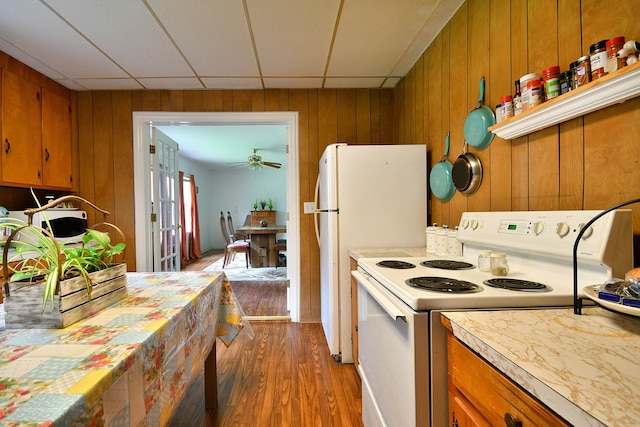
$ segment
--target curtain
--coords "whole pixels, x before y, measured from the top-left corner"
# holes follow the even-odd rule
[[[202,257],[201,250],[200,236],[199,225],[199,220],[197,204],[197,189],[195,181],[195,176],[192,175],[190,180],[191,200],[192,207],[191,205],[192,243],[190,248],[189,259],[198,259]]]
[[[189,255],[187,252],[187,246],[186,235],[187,231],[185,225],[186,224],[185,217],[184,184],[184,172],[179,170],[179,212],[180,218],[179,218],[181,226],[180,231],[180,249],[181,263],[183,266],[189,263]]]

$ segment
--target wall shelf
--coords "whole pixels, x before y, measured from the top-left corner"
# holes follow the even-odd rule
[[[640,95],[640,62],[626,67],[544,103],[516,116],[501,122],[488,128],[491,132],[504,139],[513,139],[572,119],[626,100],[636,97]]]

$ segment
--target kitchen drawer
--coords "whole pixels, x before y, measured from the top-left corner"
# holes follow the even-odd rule
[[[569,425],[527,392],[514,383],[469,349],[449,332],[448,341],[448,352],[450,399],[450,420],[453,412],[457,409],[464,413],[456,413],[456,418],[460,427],[467,425],[482,425],[505,426],[505,414],[510,414],[516,419],[521,421],[523,427],[548,425],[559,426],[565,426]]]

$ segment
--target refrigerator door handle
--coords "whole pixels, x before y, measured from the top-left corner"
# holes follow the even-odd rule
[[[314,224],[315,232],[318,244],[319,248],[320,246],[320,241],[318,221],[318,216],[319,212],[318,207],[319,187],[320,181],[320,174],[318,174],[315,187],[314,196],[314,207],[315,205],[314,214]]]

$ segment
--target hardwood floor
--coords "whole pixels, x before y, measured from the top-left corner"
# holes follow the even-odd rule
[[[217,347],[218,412],[206,411],[204,400],[204,380],[202,371],[190,386],[168,425],[169,427],[240,426],[262,427],[271,426],[335,426],[362,427],[361,406],[361,382],[354,365],[336,363],[330,355],[320,323],[296,323],[276,321],[250,321],[253,337],[246,328],[228,349],[219,341]],[[207,261],[200,260],[203,269],[216,260],[211,258]]]

